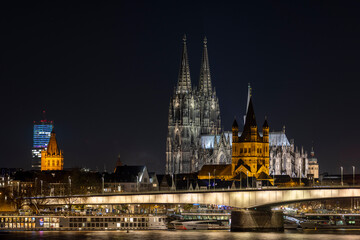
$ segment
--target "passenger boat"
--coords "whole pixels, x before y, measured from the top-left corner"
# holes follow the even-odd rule
[[[172,224],[176,230],[230,230],[230,221],[231,213],[182,213],[179,219],[171,222],[170,224]]]
[[[38,216],[14,216],[10,215],[8,216],[0,216],[0,227],[1,231],[27,231],[47,231],[65,230],[69,231],[109,230],[167,230],[167,216],[153,216],[131,215],[109,216],[54,216],[50,215]]]
[[[307,215],[301,217],[301,220],[300,225],[302,229],[313,229],[317,230],[326,229],[334,229],[332,230],[341,229],[354,229],[359,230],[360,228],[360,214],[305,214]]]
[[[214,220],[192,221],[184,221],[178,220],[171,223],[173,223],[176,230],[226,230],[230,228],[230,226],[225,224],[221,221]]]

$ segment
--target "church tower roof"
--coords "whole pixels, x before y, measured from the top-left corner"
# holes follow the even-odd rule
[[[236,120],[236,117],[233,122],[232,126],[233,130],[234,128],[238,129],[238,124]]]
[[[240,138],[240,141],[246,141],[249,139],[250,139],[251,132],[251,128],[253,127],[257,127],[256,119],[253,107],[252,98],[250,95],[249,103],[246,116],[244,128],[243,132]],[[257,135],[259,136],[259,134],[257,131]]]
[[[204,43],[202,59],[200,72],[199,87],[199,91],[205,94],[206,95],[208,95],[212,93],[212,87],[210,71],[208,55],[207,44],[207,39],[205,36],[203,44]]]
[[[177,88],[176,93],[183,93],[183,94],[191,92],[191,85],[190,70],[188,60],[187,48],[186,43],[186,35],[184,35],[183,40],[183,50],[181,60],[180,68],[179,72]]]
[[[53,129],[51,133],[51,135],[48,146],[47,147],[47,154],[50,155],[60,155],[60,152],[56,138],[56,135],[54,129]]]
[[[267,119],[265,116],[265,120],[263,124],[263,128],[269,128],[268,121],[267,123]]]
[[[246,127],[258,126],[257,125],[254,111],[253,107],[252,98],[250,95],[249,103],[247,111],[245,126]]]

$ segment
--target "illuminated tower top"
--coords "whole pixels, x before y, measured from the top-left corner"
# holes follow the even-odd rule
[[[59,149],[54,130],[52,130],[51,135],[47,149],[48,150],[43,150],[41,153],[41,171],[56,170],[63,170],[64,160],[63,152]]]
[[[50,138],[51,132],[53,128],[53,121],[50,121],[45,118],[45,111],[43,111],[43,119],[37,122],[38,121],[34,121],[33,138],[33,148],[46,148],[48,144]]]
[[[212,87],[210,71],[208,55],[207,44],[207,39],[205,36],[203,44],[204,43],[202,59],[200,74],[199,85],[199,91],[205,95],[210,95],[212,92]]]
[[[191,85],[190,70],[188,60],[187,48],[186,43],[186,35],[184,35],[183,40],[183,50],[182,55],[180,68],[179,72],[178,81],[176,92],[177,93],[185,94],[191,92],[192,88]]]
[[[53,121],[50,121],[46,119],[45,115],[45,111],[43,111],[42,114],[42,120],[38,121],[34,121],[33,130],[33,138],[32,155],[32,159],[31,166],[33,170],[40,170],[41,164],[41,151],[46,149],[50,140],[51,132],[53,129]]]
[[[47,149],[47,154],[50,155],[59,155],[60,153],[60,152],[56,138],[56,135],[54,129],[53,129],[51,133],[51,135]]]

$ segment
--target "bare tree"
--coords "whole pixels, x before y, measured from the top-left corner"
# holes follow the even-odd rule
[[[28,198],[28,204],[31,209],[37,214],[39,213],[41,208],[45,206],[49,203],[49,200],[47,198],[39,197],[32,197]]]
[[[16,187],[13,186],[13,185],[6,188],[5,187],[4,193],[8,202],[17,210],[19,210],[25,207],[29,203],[28,198],[30,195],[31,197],[31,188],[29,187],[21,188],[20,186]]]

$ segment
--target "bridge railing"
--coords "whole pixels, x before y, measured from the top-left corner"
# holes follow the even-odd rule
[[[244,188],[228,189],[220,188],[196,189],[192,190],[182,189],[157,190],[145,191],[110,192],[98,193],[78,194],[70,195],[42,196],[37,197],[58,197],[62,198],[67,197],[82,197],[101,196],[124,195],[128,195],[141,194],[139,195],[148,194],[156,194],[175,193],[179,194],[186,193],[190,193],[213,192],[230,192],[249,191],[278,190],[294,190],[317,189],[339,189],[360,188],[360,185],[356,186],[352,186],[330,185],[324,186],[307,186],[285,187],[272,187],[274,186],[269,187],[251,188],[252,187]]]

